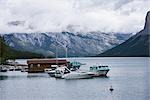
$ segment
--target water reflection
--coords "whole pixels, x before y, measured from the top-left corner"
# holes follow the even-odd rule
[[[45,78],[43,77],[48,77],[50,76],[46,73],[27,73],[27,78],[41,78],[39,77],[43,78],[41,77]]]
[[[8,77],[9,76],[0,76],[0,80],[6,80]]]
[[[45,73],[31,73],[16,71],[9,71],[1,73],[0,74],[0,80],[9,79],[7,78],[12,79],[18,79],[31,78],[39,78],[42,77],[40,78],[44,77],[42,78],[47,77],[45,78],[49,77],[49,75]]]

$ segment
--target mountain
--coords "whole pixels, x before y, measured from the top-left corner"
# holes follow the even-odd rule
[[[5,44],[4,40],[0,35],[0,64],[5,62],[5,60],[10,59],[24,59],[31,58],[36,57],[34,58],[39,58],[43,57],[43,55],[29,52],[14,50],[14,49]]]
[[[51,55],[55,56],[56,54],[56,48],[58,52],[59,53],[57,53],[59,57],[64,57],[65,55],[65,50],[67,45],[68,52],[68,56],[92,56],[111,48],[123,42],[133,35],[131,34],[111,33],[93,32],[83,33],[75,32],[77,33],[67,32],[60,32],[58,33],[46,32],[44,33],[14,33],[6,34],[4,35],[5,41],[8,45],[16,49],[17,50],[26,51],[30,51],[43,54],[46,56]]]
[[[126,41],[119,45],[105,52],[98,55],[99,56],[132,56],[145,57],[150,56],[150,11],[149,11],[146,16],[145,20],[145,24],[144,29],[139,32],[135,35],[130,38]]]

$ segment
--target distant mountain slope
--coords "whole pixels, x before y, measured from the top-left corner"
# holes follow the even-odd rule
[[[24,59],[31,58],[36,57],[34,58],[39,58],[43,57],[43,55],[34,53],[28,52],[19,51],[15,50],[4,43],[4,39],[0,36],[0,64],[5,62],[6,59]]]
[[[150,56],[150,11],[149,11],[146,16],[144,29],[139,32],[135,35],[130,38],[126,41],[119,45],[105,52],[98,55],[99,56],[134,56],[145,57]]]
[[[112,33],[93,32],[85,33],[76,33],[66,32],[54,33],[48,32],[46,33],[34,33],[30,34],[24,33],[19,33],[5,34],[5,37],[4,35],[7,44],[12,47],[18,49],[16,50],[28,51],[32,51],[37,53],[41,53],[45,55],[45,56],[50,55],[51,55],[55,56],[56,52],[56,47],[57,49],[59,58],[60,57],[64,57],[65,55],[65,48],[67,45],[68,51],[68,56],[92,56],[98,54],[99,52],[103,52],[123,42],[133,35],[131,34]]]

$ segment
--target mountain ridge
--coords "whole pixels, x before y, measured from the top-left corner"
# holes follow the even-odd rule
[[[5,41],[3,37],[0,36],[0,64],[5,64],[6,62],[5,61],[9,59],[25,59],[34,58],[32,57],[36,58],[40,58],[45,57],[43,55],[30,52],[25,51],[21,51],[15,50],[7,45],[6,45],[4,41]]]
[[[103,52],[108,49],[113,47],[123,42],[133,35],[131,34],[122,34],[116,33],[118,34],[110,33],[97,32],[83,33],[79,33],[63,32],[57,33],[47,32],[45,33],[34,33],[30,34],[24,33],[19,33],[5,34],[4,37],[6,41],[7,44],[12,47],[17,49],[18,50],[22,50],[33,51],[37,53],[41,53],[45,55],[45,56],[50,55],[56,56],[56,47],[58,50],[57,49],[59,58],[60,57],[64,57],[65,55],[65,48],[67,45],[68,51],[68,56],[73,56],[71,57],[78,56],[92,56],[98,54],[99,52]]]
[[[145,19],[145,25],[143,29],[144,30],[142,30],[133,36],[128,39],[128,40],[117,46],[113,48],[108,50],[105,52],[98,55],[98,56],[109,57],[113,57],[117,56],[121,57],[119,56],[126,57],[150,57],[150,11],[148,11]]]

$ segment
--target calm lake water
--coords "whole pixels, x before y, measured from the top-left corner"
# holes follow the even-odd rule
[[[9,72],[4,76],[0,78],[0,100],[150,100],[150,58],[146,57],[134,58],[135,57],[130,58],[126,57],[119,58],[119,57],[110,57],[106,58],[69,58],[70,61],[79,61],[87,64],[81,67],[81,69],[85,70],[89,69],[90,65],[97,64],[106,65],[110,66],[111,70],[109,71],[107,79],[106,77],[88,79],[68,80],[51,78],[46,74],[40,74],[32,76],[28,75],[27,77],[27,73],[15,72]],[[114,91],[112,92],[109,91],[109,88],[112,84]],[[26,60],[21,60],[19,61],[23,62]]]

